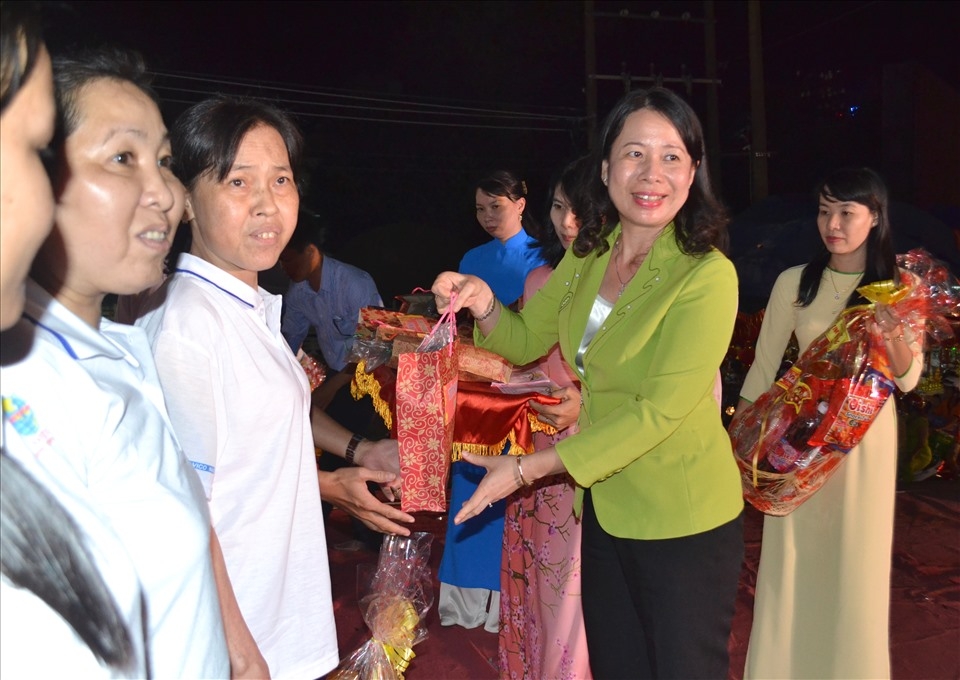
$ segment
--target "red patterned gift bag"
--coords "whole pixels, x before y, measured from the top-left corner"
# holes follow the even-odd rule
[[[451,461],[456,404],[458,372],[455,319],[454,314],[446,313],[415,351],[402,353],[398,359],[396,390],[396,429],[399,448],[401,475],[401,509],[406,512],[424,511],[443,512],[447,510],[446,490]]]

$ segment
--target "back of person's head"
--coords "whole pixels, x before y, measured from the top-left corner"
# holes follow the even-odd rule
[[[220,96],[197,103],[179,116],[171,132],[171,141],[174,158],[174,171],[189,191],[200,177],[208,173],[218,182],[225,179],[233,165],[239,147],[245,135],[257,126],[268,126],[276,130],[284,142],[295,180],[299,182],[303,150],[303,138],[295,122],[282,110],[264,101],[248,98]]]
[[[886,184],[877,172],[867,167],[852,168],[848,167],[833,171],[817,184],[815,191],[816,201],[825,200],[831,202],[853,202],[864,206],[876,216],[876,225],[870,229],[866,242],[866,262],[860,285],[889,280],[896,280],[897,265],[889,214],[889,198]],[[802,306],[808,306],[816,296],[823,273],[830,260],[831,254],[821,239],[818,252],[802,272],[796,303]],[[847,300],[846,307],[864,304],[868,301],[855,289]]]
[[[39,27],[39,19],[34,2],[0,2],[0,111],[4,110],[29,77],[38,58],[43,43]]]
[[[321,225],[319,217],[313,212],[307,209],[301,208],[298,214],[298,221],[293,233],[286,247],[301,253],[305,251],[308,246],[312,245],[322,252],[325,239],[325,231]]]
[[[587,196],[592,204],[582,217],[583,227],[573,248],[578,255],[582,256],[596,249],[600,253],[606,250],[605,236],[615,227],[618,217],[605,185],[601,182],[601,169],[604,161],[609,161],[613,144],[622,131],[627,118],[632,114],[645,109],[656,112],[668,120],[676,130],[696,168],[688,198],[674,219],[676,240],[682,251],[689,254],[704,253],[715,247],[725,252],[728,244],[727,219],[726,211],[714,194],[706,161],[706,149],[702,126],[698,117],[692,108],[681,96],[666,88],[655,87],[630,91],[610,111],[601,129],[598,148],[593,157]]]

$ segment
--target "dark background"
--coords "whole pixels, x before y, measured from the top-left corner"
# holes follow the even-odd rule
[[[49,2],[47,39],[53,53],[78,45],[114,44],[139,49],[148,61],[169,123],[187,106],[219,91],[267,97],[294,114],[309,140],[304,205],[319,214],[328,231],[328,251],[372,272],[385,299],[418,285],[428,287],[438,270],[456,267],[462,252],[486,239],[473,218],[473,183],[490,169],[512,168],[527,180],[534,214],[542,215],[549,178],[564,163],[587,149],[584,2],[357,2]],[[808,192],[827,170],[847,164],[871,165],[887,176],[895,199],[918,206],[941,219],[931,221],[941,258],[957,257],[952,227],[958,227],[960,135],[960,58],[957,53],[960,11],[953,2],[762,2],[761,8],[770,193],[791,198],[763,219],[782,223],[810,209]],[[627,15],[595,17],[597,74],[661,77],[689,98],[703,118],[706,111],[706,85],[671,84],[672,77],[706,78],[702,2],[597,2],[595,13]],[[735,215],[754,205],[749,158],[751,127],[747,2],[715,2],[719,91],[720,184],[724,200]],[[625,90],[620,80],[597,81],[600,118]],[[750,250],[763,240],[763,233],[735,238],[735,247]],[[780,242],[799,236],[780,230]]]

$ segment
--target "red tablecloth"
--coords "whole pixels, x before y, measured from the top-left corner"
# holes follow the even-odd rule
[[[539,421],[527,402],[532,399],[543,404],[557,404],[560,399],[537,393],[505,394],[485,382],[466,381],[461,379],[458,383],[457,405],[452,460],[459,460],[462,451],[482,455],[500,455],[507,440],[511,445],[511,453],[517,454],[533,452],[533,433],[538,431],[554,434],[555,428]],[[395,436],[394,406],[395,402],[396,370],[382,365],[368,375],[361,362],[357,369],[351,389],[355,398],[370,396],[377,412]]]

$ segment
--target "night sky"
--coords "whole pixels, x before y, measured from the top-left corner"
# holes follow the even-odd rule
[[[485,239],[473,217],[473,182],[498,166],[514,169],[528,180],[533,208],[544,205],[548,178],[565,162],[586,150],[584,40],[584,5],[580,2],[354,2],[50,2],[47,35],[53,53],[74,45],[114,44],[139,49],[148,60],[169,123],[188,105],[218,91],[265,96],[294,114],[310,140],[304,204],[318,213],[328,229],[329,249],[372,270],[386,297],[415,282],[428,286],[437,267],[454,267],[463,251]],[[771,193],[807,192],[825,170],[849,163],[880,165],[880,85],[883,65],[915,61],[955,88],[960,88],[960,59],[955,50],[960,11],[953,2],[767,2],[762,9]],[[657,10],[665,21],[596,17],[597,72],[607,75],[706,77],[702,23],[665,20],[704,14],[703,2],[597,2],[595,12],[646,15]],[[751,205],[746,147],[751,141],[746,1],[716,2],[722,197],[735,213]],[[600,117],[623,92],[621,81],[598,82]],[[689,98],[702,117],[705,113],[706,89],[695,84]],[[427,271],[409,271],[411,256]]]

